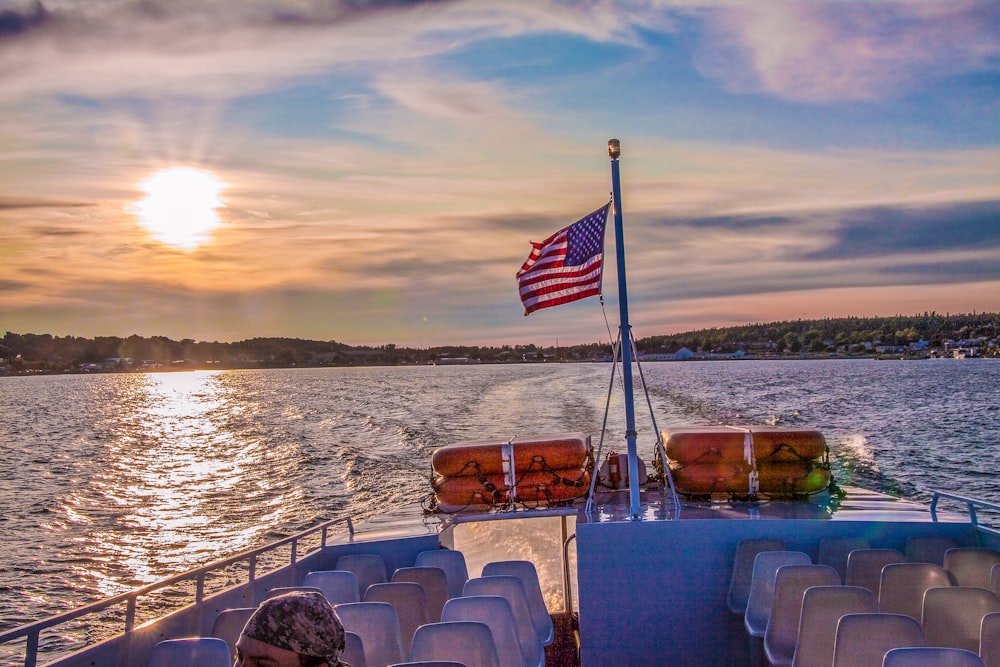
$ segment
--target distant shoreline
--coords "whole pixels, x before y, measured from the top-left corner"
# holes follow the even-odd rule
[[[311,370],[327,368],[381,368],[404,367],[528,365],[551,364],[610,364],[611,360],[596,359],[592,360],[488,361],[472,361],[465,363],[374,363],[276,366],[272,365],[230,365],[226,366],[198,364],[166,368],[106,369],[74,370],[69,369],[57,370],[24,370],[17,372],[0,370],[0,377],[48,376],[55,375],[87,375],[132,374],[251,370],[289,370],[294,369]],[[942,355],[813,355],[779,355],[759,356],[678,359],[638,359],[640,364],[681,363],[780,361],[784,362],[873,360],[880,361],[920,361],[942,359],[961,361],[966,359]],[[1000,359],[1000,357],[976,356],[971,359]]]

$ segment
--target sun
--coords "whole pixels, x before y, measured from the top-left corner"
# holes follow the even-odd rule
[[[224,185],[215,175],[208,171],[187,167],[173,167],[158,171],[140,185],[147,197],[135,203],[133,209],[137,216],[140,225],[148,230],[154,239],[169,245],[188,250],[195,249],[209,240],[211,232],[221,224],[216,210],[224,205],[220,195]]]

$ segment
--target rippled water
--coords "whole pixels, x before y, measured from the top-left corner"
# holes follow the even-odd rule
[[[597,364],[524,365],[277,370],[0,378],[0,628],[7,628],[112,594],[349,512],[358,520],[427,495],[430,453],[437,447],[459,440],[578,429],[599,437],[611,367]],[[900,361],[867,360],[655,363],[643,366],[658,426],[727,423],[802,425],[823,429],[835,455],[837,480],[923,499],[935,488],[997,500],[1000,494],[996,462],[1000,431],[1000,361],[948,360]],[[640,455],[650,460],[655,437],[642,396],[637,398]],[[608,447],[622,447],[621,390],[614,394]]]

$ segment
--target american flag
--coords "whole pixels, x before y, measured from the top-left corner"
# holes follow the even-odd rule
[[[600,294],[602,273],[604,237],[607,217],[611,205],[610,203],[559,231],[541,243],[532,242],[533,250],[517,274],[521,301],[525,308],[525,315],[542,308],[559,305]]]

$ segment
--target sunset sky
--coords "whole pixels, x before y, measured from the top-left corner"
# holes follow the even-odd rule
[[[523,315],[515,275],[531,245],[606,203],[611,189],[606,140],[619,137],[632,330],[640,337],[751,322],[824,317],[1000,310],[1000,3],[981,0],[782,2],[476,0],[464,1],[216,0],[0,0],[0,332],[167,337],[212,341],[278,336],[406,346],[592,342],[609,338],[597,298]],[[609,228],[604,289],[608,318],[618,326],[613,234]]]

